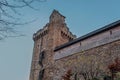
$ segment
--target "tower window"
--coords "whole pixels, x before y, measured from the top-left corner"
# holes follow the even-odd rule
[[[42,69],[41,71],[40,69],[39,75],[39,79],[37,80],[43,80],[44,73],[44,69]]]
[[[42,51],[39,55],[39,66],[40,64],[43,68],[43,63],[42,62],[44,58],[44,55],[45,51]]]

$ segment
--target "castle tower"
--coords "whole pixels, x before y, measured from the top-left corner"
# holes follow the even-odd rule
[[[65,23],[65,17],[58,12],[59,11],[54,10],[51,15],[49,21],[49,23],[44,26],[43,29],[41,29],[34,34],[33,37],[34,43],[33,54],[31,66],[30,79],[28,80],[53,80],[54,68],[54,58],[53,60],[54,52],[54,48],[61,45],[74,39],[75,37],[69,30]]]

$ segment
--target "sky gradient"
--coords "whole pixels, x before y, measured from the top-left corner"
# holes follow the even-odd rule
[[[17,30],[21,33],[26,35],[27,36],[12,38],[8,38],[4,40],[0,41],[0,80],[29,80],[29,76],[31,63],[33,48],[33,42],[32,37],[33,33],[40,29],[41,28],[47,23],[49,22],[49,17],[53,10],[55,9],[59,11],[60,13],[66,17],[66,21],[68,28],[69,26],[70,31],[77,35],[79,37],[97,29],[98,29],[108,24],[118,20],[120,19],[120,0],[47,0],[46,2],[38,3],[34,3],[33,6],[38,9],[40,9],[36,11],[28,8],[25,8],[21,10],[18,10],[23,14],[21,17],[23,21],[35,20],[35,21],[31,23],[26,25],[22,25],[17,28]]]

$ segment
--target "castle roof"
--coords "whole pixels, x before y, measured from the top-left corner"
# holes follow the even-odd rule
[[[55,48],[54,51],[57,51],[64,48],[76,43],[83,40],[98,34],[111,29],[117,27],[117,25],[120,25],[120,20],[119,20],[115,22],[114,22],[103,27],[89,33],[80,37],[73,40],[69,42]]]

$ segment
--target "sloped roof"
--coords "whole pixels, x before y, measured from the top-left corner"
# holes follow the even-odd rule
[[[103,32],[113,28],[116,27],[118,26],[116,25],[120,25],[120,20],[119,20],[115,22],[114,22],[103,27],[89,33],[80,37],[73,40],[69,42],[55,48],[54,51],[57,51],[64,48],[76,43],[83,40],[95,35],[96,35]]]

